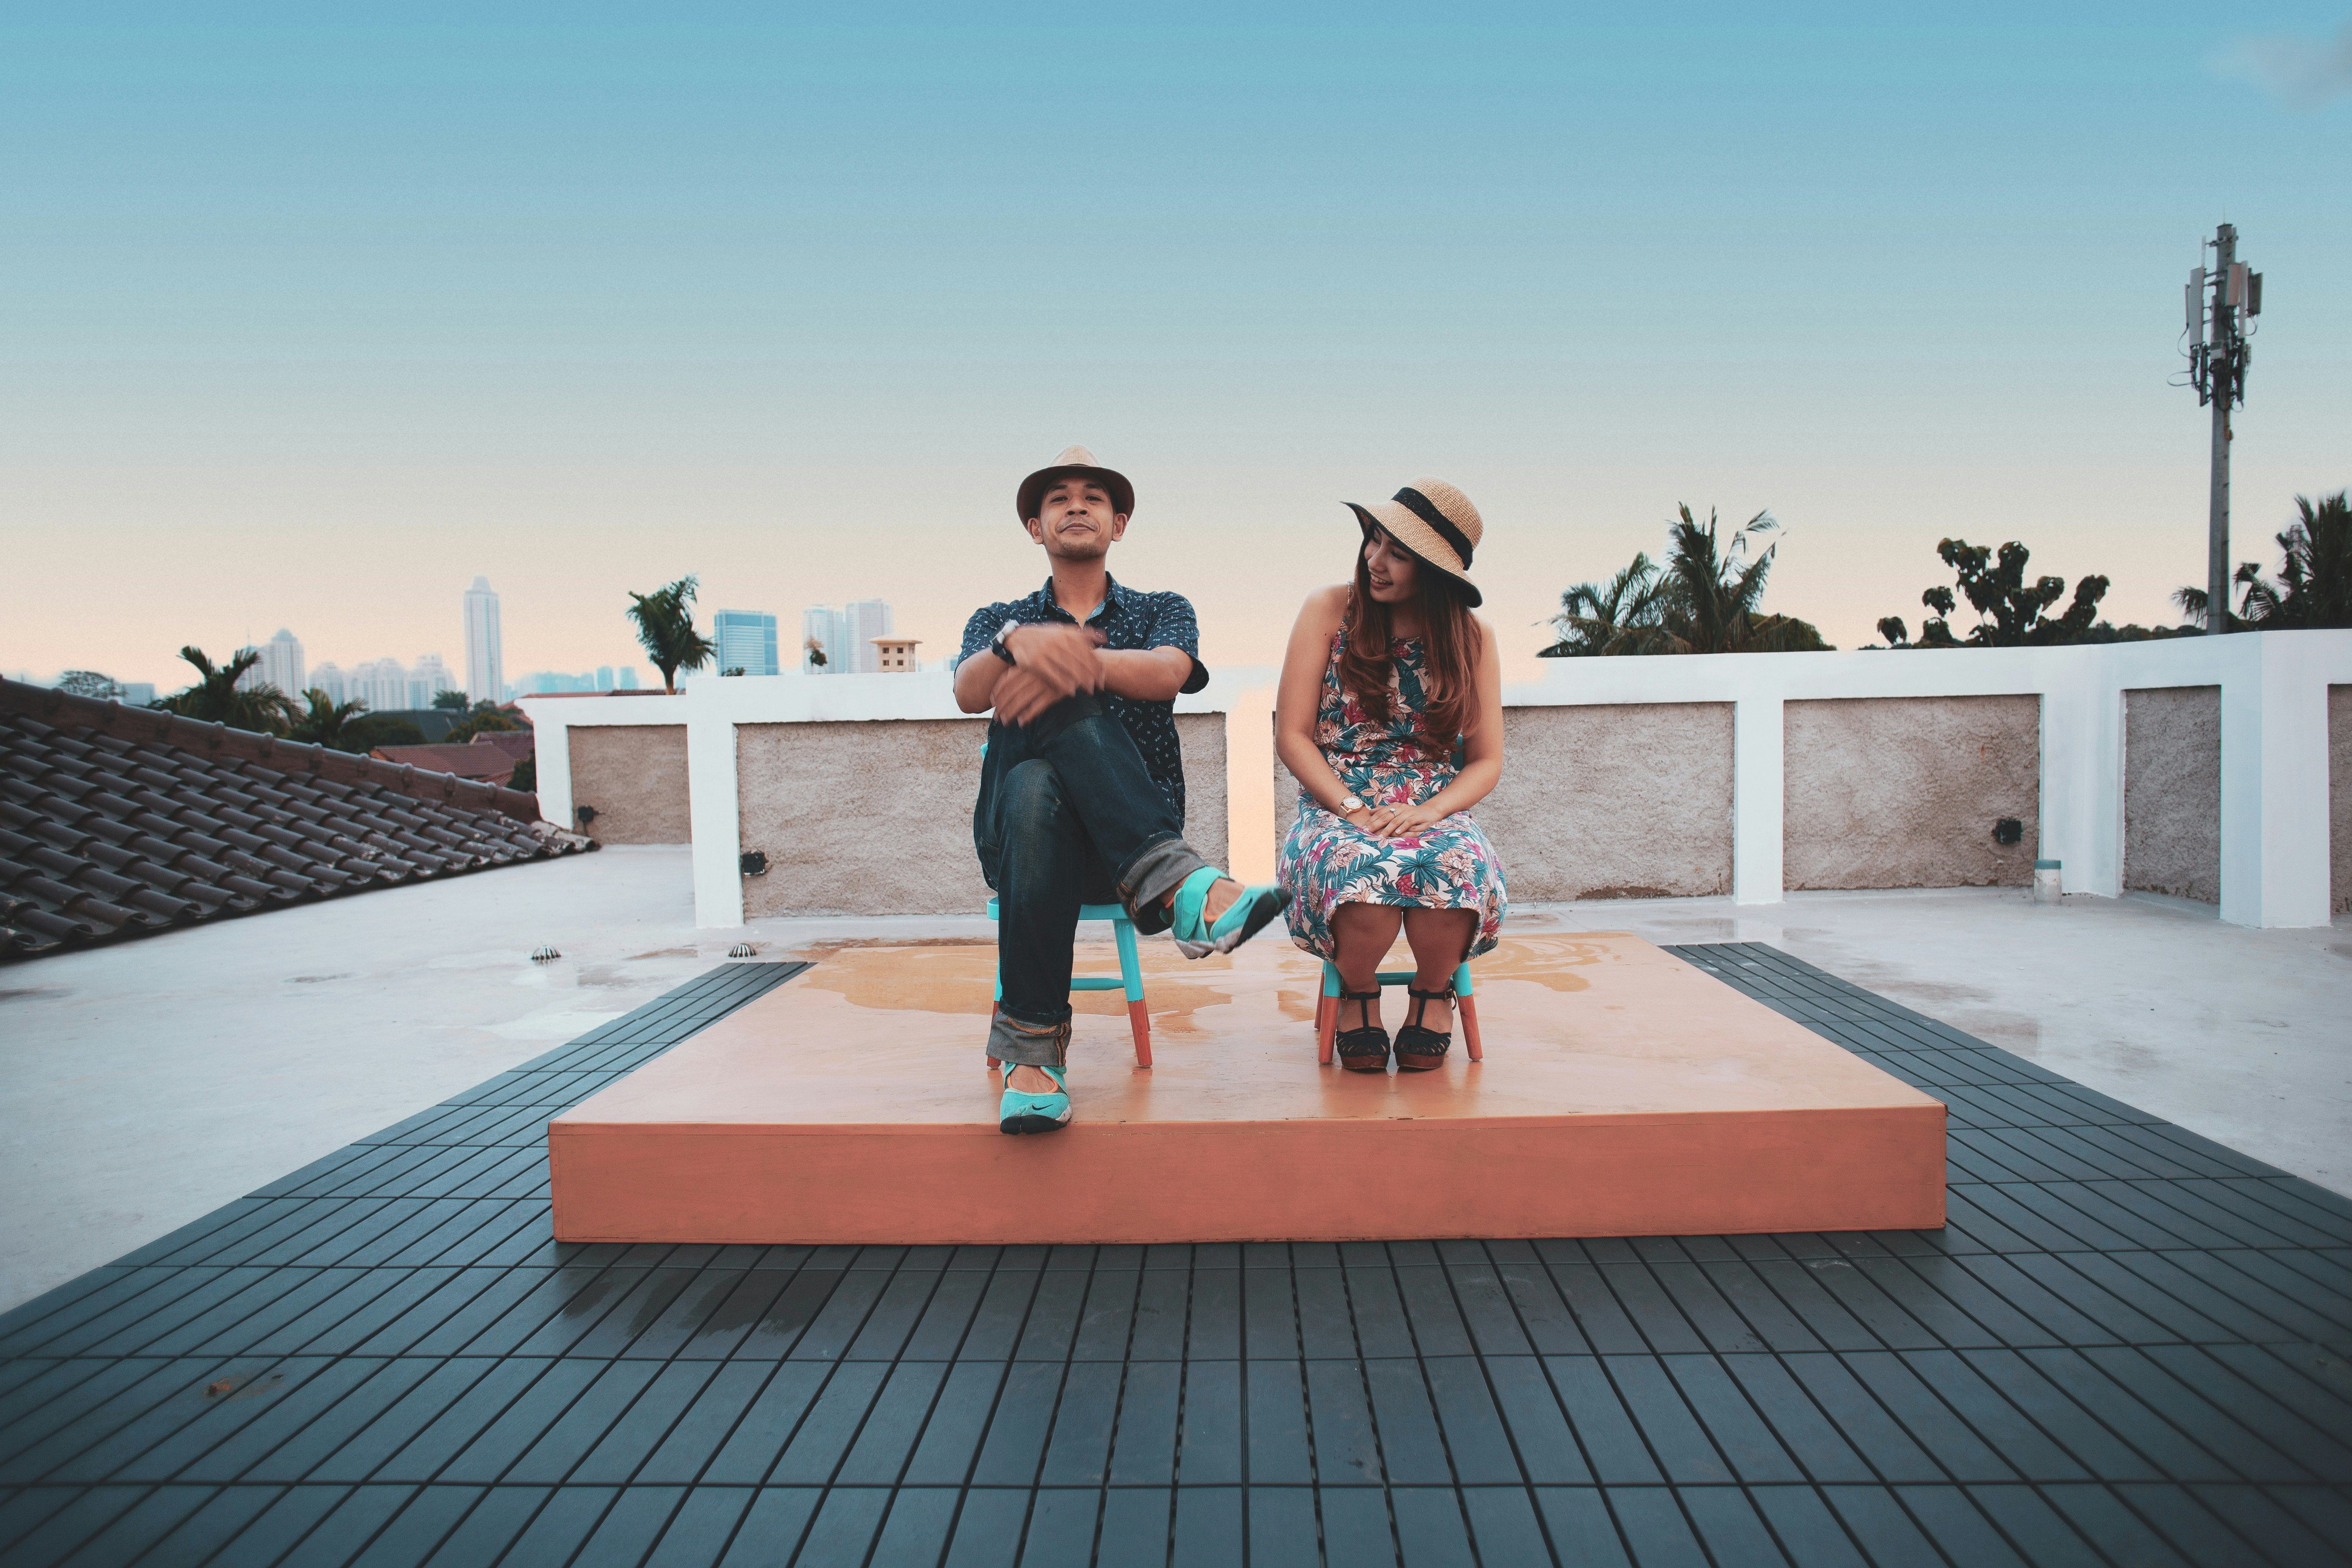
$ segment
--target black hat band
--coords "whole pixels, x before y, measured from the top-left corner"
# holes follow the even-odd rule
[[[1392,499],[1406,507],[1433,529],[1454,550],[1465,570],[1471,565],[1473,550],[1469,541],[1460,529],[1445,517],[1440,510],[1418,490],[1408,487],[1399,490]]]

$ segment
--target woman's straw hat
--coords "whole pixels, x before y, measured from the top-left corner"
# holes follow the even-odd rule
[[[1381,528],[1415,559],[1454,578],[1457,592],[1472,608],[1482,605],[1482,595],[1468,575],[1474,552],[1483,537],[1483,522],[1476,509],[1458,488],[1434,478],[1419,478],[1397,492],[1392,500],[1364,505],[1348,502],[1365,529]]]
[[[1134,510],[1134,489],[1126,476],[1097,465],[1092,453],[1082,446],[1066,447],[1053,465],[1034,472],[1022,481],[1016,495],[1018,518],[1023,523],[1039,515],[1043,496],[1053,482],[1067,475],[1078,474],[1103,485],[1109,494],[1115,513],[1132,517]]]

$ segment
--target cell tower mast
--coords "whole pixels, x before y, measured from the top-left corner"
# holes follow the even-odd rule
[[[2232,409],[2243,405],[2252,320],[2262,310],[2262,277],[2236,259],[2237,230],[2227,223],[2218,226],[2213,239],[2205,243],[2214,252],[2212,272],[2200,265],[2191,270],[2185,295],[2192,382],[2199,393],[2200,405],[2212,408],[2206,631],[2211,635],[2227,631],[2230,616],[2230,468]]]

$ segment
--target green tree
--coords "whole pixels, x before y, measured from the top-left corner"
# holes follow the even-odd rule
[[[454,690],[445,690],[436,694],[432,703],[434,709],[443,710],[463,711],[468,709],[469,703],[466,693]]]
[[[1935,585],[1922,593],[1921,604],[1937,614],[1923,622],[1918,643],[1910,645],[1904,621],[1893,616],[1879,620],[1878,629],[1890,645],[1928,647],[2050,646],[2078,642],[2091,630],[2110,580],[2102,575],[2085,575],[2077,581],[2070,605],[2054,617],[2047,613],[2067,592],[2063,577],[2045,574],[2028,584],[2024,575],[2031,552],[2014,540],[1995,550],[1948,537],[1938,543],[1938,556],[1955,572],[1957,587],[1980,616],[1965,638],[1955,637],[1948,623],[1959,602],[1951,586]]]
[[[1606,584],[1580,584],[1565,592],[1554,623],[1562,640],[1541,652],[1547,657],[1818,651],[1829,648],[1815,626],[1796,617],[1760,612],[1760,602],[1778,543],[1757,550],[1756,539],[1779,528],[1768,513],[1760,512],[1725,540],[1714,511],[1702,526],[1685,504],[1668,530],[1668,554],[1661,565],[1640,554]]]
[[[1551,622],[1560,640],[1539,651],[1538,658],[1602,656],[1643,651],[1632,644],[1659,626],[1662,598],[1658,568],[1644,552],[1637,552],[1632,563],[1606,584],[1579,583],[1562,594],[1560,610]]]
[[[292,740],[345,751],[353,750],[344,738],[348,725],[367,709],[364,701],[354,700],[337,704],[322,689],[311,688],[303,694],[307,709],[295,719],[286,733]]]
[[[474,704],[465,718],[451,726],[443,737],[444,743],[461,743],[468,742],[478,733],[516,731],[525,727],[493,702],[484,700]]]
[[[536,793],[535,756],[527,756],[520,760],[509,780],[506,787],[523,793]]]
[[[690,606],[698,590],[698,578],[691,574],[647,595],[630,593],[632,604],[627,613],[635,625],[639,640],[663,678],[666,691],[676,692],[676,671],[698,669],[710,660],[716,646],[694,629]]]
[[[226,666],[217,666],[198,647],[184,645],[179,656],[197,670],[198,679],[185,689],[158,700],[156,707],[185,717],[260,733],[283,734],[299,716],[291,700],[273,686],[265,683],[243,690],[236,681],[259,661],[259,652],[250,649],[236,653]]]
[[[1712,509],[1706,525],[1697,525],[1687,505],[1679,508],[1679,521],[1670,527],[1657,653],[1724,653],[1821,651],[1829,647],[1815,626],[1796,617],[1760,613],[1760,601],[1778,543],[1755,551],[1755,540],[1780,526],[1763,510],[1724,541]]]
[[[108,701],[121,695],[121,688],[111,677],[93,670],[69,669],[61,673],[56,684],[56,689],[68,694]]]
[[[2310,629],[2352,627],[2352,491],[2342,490],[2314,502],[2309,497],[2296,496],[2297,519],[2274,538],[2284,555],[2277,583],[2264,580],[2258,562],[2242,563],[2232,578],[2241,589],[2239,607],[2228,616],[2230,629]],[[2202,588],[2184,587],[2174,593],[2174,601],[2192,621],[2203,621],[2208,595]]]

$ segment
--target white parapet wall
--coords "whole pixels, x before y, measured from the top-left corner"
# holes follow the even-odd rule
[[[2352,724],[2352,631],[2324,630],[2049,648],[1559,659],[1504,690],[1520,762],[1484,811],[1506,864],[1528,867],[1521,899],[1719,889],[1723,767],[1695,750],[1723,745],[1721,720],[1696,710],[1688,724],[1657,713],[1679,703],[1729,707],[1729,891],[1741,903],[1779,902],[1788,888],[2021,881],[2032,858],[2060,860],[2066,891],[2117,897],[2131,886],[2212,886],[2222,920],[2248,926],[2324,926],[2339,902],[2352,846],[2330,846],[2331,705]],[[539,799],[548,819],[575,826],[574,754],[614,801],[615,841],[674,833],[680,815],[661,795],[685,792],[699,925],[734,927],[746,920],[746,798],[761,838],[805,827],[859,839],[836,859],[793,851],[793,878],[877,891],[783,900],[765,888],[753,911],[914,912],[920,897],[874,871],[877,838],[925,828],[902,849],[939,866],[940,910],[972,902],[968,821],[982,721],[958,714],[945,672],[908,675],[693,679],[678,695],[523,698],[538,735]],[[1283,828],[1287,803],[1254,794],[1269,775],[1256,767],[1228,774],[1228,756],[1263,756],[1264,707],[1227,712],[1202,694],[1178,701],[1192,797],[1186,831],[1206,852],[1223,849],[1226,820]],[[843,792],[845,724],[900,724],[876,734],[868,809],[845,813],[819,799],[791,812],[791,752],[767,726],[810,724],[810,788]],[[2126,777],[2147,796],[2151,777],[2170,780],[2142,812],[2172,811],[2178,822],[2137,825],[2131,840],[2165,863],[2142,878],[2126,864]],[[2127,693],[2161,691],[2144,741],[2188,750],[2128,764]],[[1937,810],[1969,816],[1969,841],[1904,847],[1901,834],[1929,832]],[[1656,875],[1641,872],[1630,837],[1642,832],[1679,836]],[[1980,817],[2012,798],[2023,841],[1996,849]],[[602,736],[575,752],[570,731],[614,726],[659,730],[627,743]],[[1594,724],[1549,722],[1544,709],[1626,708]],[[1578,773],[1572,822],[1559,773],[1585,751],[1605,762]],[[963,755],[961,730],[904,730],[944,722],[970,727],[968,773],[925,760]],[[1616,838],[1592,828],[1612,789],[1622,794]],[[2333,741],[2338,775],[2352,768],[2352,735]],[[1688,756],[1667,760],[1649,734],[1667,737]],[[1570,863],[1582,859],[1599,882],[1581,889]],[[1852,781],[1830,775],[1843,755],[1856,758]],[[1932,799],[1946,773],[1958,804]],[[1254,728],[1257,747],[1232,745],[1244,725]],[[918,792],[913,804],[883,798],[895,788]],[[686,778],[673,771],[682,731]]]
[[[1726,701],[1733,705],[1733,895],[1738,902],[1776,902],[1784,896],[1788,704],[1843,700],[2032,697],[2040,700],[2038,858],[2062,860],[2066,890],[2114,897],[2125,891],[2126,692],[2157,689],[2219,688],[2219,906],[2222,920],[2249,926],[2325,926],[2331,917],[2329,688],[2352,684],[2352,631],[2308,631],[2054,647],[1565,659],[1548,662],[1538,679],[1506,685],[1506,707]]]
[[[753,847],[777,868],[779,889],[761,888],[762,912],[918,913],[977,912],[986,899],[971,846],[970,820],[986,721],[959,712],[946,671],[862,675],[690,678],[676,695],[530,695],[519,700],[537,732],[538,798],[546,819],[597,833],[597,822],[579,822],[575,757],[622,801],[593,804],[628,826],[614,841],[648,841],[647,829],[677,841],[661,825],[684,820],[693,848],[697,925],[717,929],[744,925],[748,900],[742,855]],[[1178,727],[1186,745],[1187,837],[1213,858],[1227,843],[1223,712],[1198,693],[1177,700]],[[779,782],[779,758],[791,756],[771,726],[808,725],[810,769]],[[872,769],[843,768],[843,725],[876,725]],[[572,731],[648,731],[627,744],[575,745]],[[683,731],[684,778],[675,777],[673,736]],[[794,801],[791,784],[804,775],[808,796]],[[746,804],[760,826],[746,843]],[[839,851],[827,857],[809,849],[830,842]],[[793,895],[777,897],[789,878]]]

